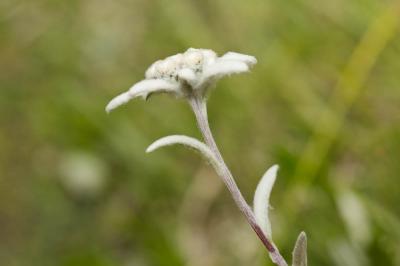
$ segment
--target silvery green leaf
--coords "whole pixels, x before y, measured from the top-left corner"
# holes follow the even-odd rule
[[[292,254],[293,258],[292,265],[295,266],[307,266],[307,237],[305,233],[306,232],[301,232],[298,237]]]
[[[278,165],[274,165],[268,169],[261,179],[256,189],[254,196],[254,206],[253,206],[255,218],[257,223],[261,228],[266,236],[270,239],[272,239],[271,224],[269,218],[269,210],[270,206],[269,201],[271,192],[275,182],[277,173],[279,167]]]
[[[132,99],[141,96],[147,98],[150,94],[158,92],[162,92],[179,94],[178,84],[159,79],[149,79],[147,80],[143,80],[133,85],[128,91],[117,96],[109,102],[106,108],[106,111],[109,112],[118,107],[126,103]]]
[[[224,54],[220,59],[225,60],[234,60],[246,63],[249,67],[251,67],[257,63],[257,59],[253,56],[243,54],[234,52],[228,52]]]
[[[200,152],[213,166],[216,169],[217,173],[221,173],[221,166],[219,162],[214,154],[208,146],[202,142],[194,138],[183,135],[173,135],[171,136],[163,137],[152,143],[146,150],[147,153],[152,152],[162,147],[174,145],[179,144],[192,148]]]

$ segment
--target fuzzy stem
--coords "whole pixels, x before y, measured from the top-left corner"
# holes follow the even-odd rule
[[[229,169],[225,163],[213,137],[212,133],[210,129],[207,114],[206,101],[201,97],[189,97],[189,102],[196,117],[197,123],[205,142],[215,155],[220,162],[221,167],[220,171],[220,176],[231,194],[236,204],[240,210],[245,216],[248,222],[264,245],[268,251],[273,262],[279,266],[287,266],[287,263],[271,240],[268,239],[256,221],[253,211],[247,203],[237,185]]]

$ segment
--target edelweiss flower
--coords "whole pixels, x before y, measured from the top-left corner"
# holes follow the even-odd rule
[[[184,53],[171,56],[153,63],[147,70],[145,74],[145,79],[135,84],[126,92],[116,97],[107,105],[106,110],[108,112],[138,96],[147,99],[151,94],[163,92],[186,98],[195,116],[198,127],[203,137],[203,141],[184,135],[173,135],[160,138],[148,147],[146,152],[151,152],[162,147],[179,144],[195,149],[209,161],[227,187],[240,211],[244,214],[247,220],[268,251],[273,262],[279,266],[289,266],[272,240],[271,224],[269,219],[270,195],[275,182],[278,169],[277,165],[272,166],[264,175],[257,186],[254,196],[253,211],[244,198],[238,187],[217,146],[210,129],[207,116],[206,93],[218,80],[224,76],[248,71],[258,61],[252,56],[229,52],[220,57],[211,50],[190,48]],[[307,241],[305,233],[301,233],[295,245],[293,253],[293,266],[307,266]]]
[[[246,72],[257,62],[256,57],[233,52],[228,52],[219,58],[213,50],[189,48],[184,54],[180,53],[155,62],[147,70],[145,74],[145,79],[133,85],[128,91],[117,96],[107,105],[106,109],[107,113],[132,99],[140,96],[146,99],[153,93],[168,93],[180,97],[187,97],[191,95],[202,97],[206,94],[208,88],[215,84],[217,80],[227,75]]]

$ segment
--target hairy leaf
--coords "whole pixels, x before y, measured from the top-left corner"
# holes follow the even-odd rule
[[[293,260],[292,265],[295,266],[307,266],[307,237],[305,233],[306,232],[301,232],[298,237],[292,254],[293,256]]]
[[[254,197],[254,206],[253,206],[255,218],[257,223],[261,228],[268,238],[270,239],[272,238],[271,225],[268,214],[269,214],[269,210],[270,206],[269,201],[271,192],[276,179],[277,172],[279,168],[279,165],[274,165],[268,169],[261,179],[256,189]]]
[[[219,175],[222,168],[220,163],[214,154],[208,146],[202,142],[194,138],[183,135],[173,135],[171,136],[163,137],[152,143],[146,150],[147,153],[151,152],[158,149],[162,147],[179,144],[192,148],[200,152],[205,158],[208,162],[209,161],[213,166]]]

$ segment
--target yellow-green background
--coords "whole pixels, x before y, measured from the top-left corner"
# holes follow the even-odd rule
[[[309,265],[367,266],[372,265],[400,265],[400,72],[399,3],[386,0],[197,0],[135,0],[131,1],[97,0],[68,1],[24,0],[1,0],[0,5],[0,265],[62,266],[233,265],[272,265],[267,254],[211,168],[196,154],[181,147],[173,147],[145,155],[145,147],[158,138],[172,133],[200,137],[187,103],[163,95],[154,97],[147,102],[136,100],[107,116],[103,109],[110,99],[143,78],[144,72],[153,61],[185,50],[190,47],[213,49],[220,54],[235,51],[257,56],[258,63],[250,74],[235,76],[221,80],[209,99],[210,122],[217,142],[246,199],[251,202],[257,182],[267,168],[277,162],[281,168],[271,199],[271,217],[275,242],[289,261],[295,239],[301,230],[307,231],[309,241]]]

